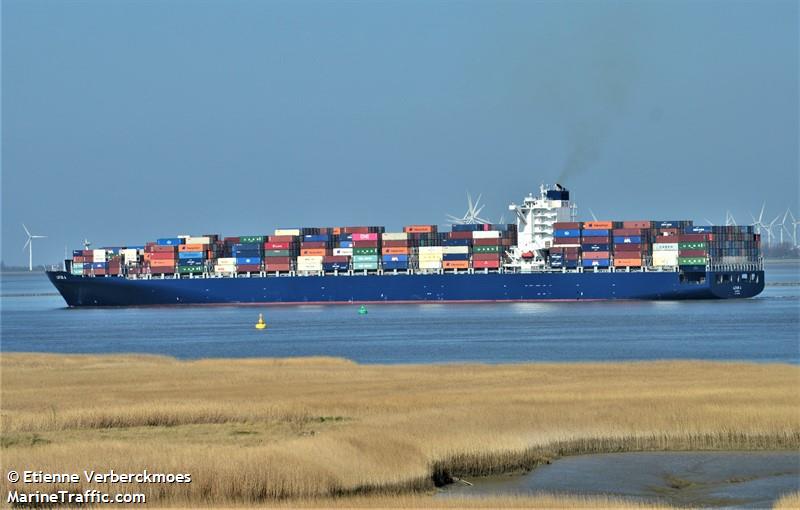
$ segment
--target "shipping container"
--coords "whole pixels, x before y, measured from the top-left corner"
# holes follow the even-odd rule
[[[469,261],[465,260],[444,260],[442,263],[442,269],[469,269]]]
[[[473,246],[473,252],[476,253],[498,253],[501,251],[500,247],[487,245],[488,246]]]
[[[354,233],[352,239],[354,241],[378,241],[378,233]]]
[[[609,267],[609,259],[587,259],[585,257],[582,263],[583,267]]]
[[[176,246],[183,243],[183,239],[175,237],[177,238],[161,238],[156,240],[156,244],[160,246]]]
[[[594,260],[609,259],[610,254],[607,250],[603,252],[583,252],[582,256],[584,260]]]
[[[642,236],[614,236],[613,239],[614,244],[642,244]]]
[[[580,230],[576,229],[558,229],[554,231],[554,238],[576,238],[581,236]]]
[[[581,247],[582,251],[587,252],[606,252],[610,251],[610,244],[602,244],[594,243],[592,244],[582,244]]]
[[[188,273],[199,274],[204,272],[204,266],[186,265],[178,265],[178,273]]]
[[[262,266],[253,264],[254,265],[237,265],[235,270],[239,273],[246,273],[259,272],[261,271],[261,267]]]
[[[271,271],[269,272],[280,271],[290,271],[291,267],[289,263],[282,263],[268,262],[264,264],[265,271]]]
[[[677,252],[679,248],[679,243],[654,243],[652,246],[653,252],[662,251],[672,251]]]
[[[356,270],[377,270],[378,268],[378,263],[376,262],[357,262],[359,263],[354,262],[353,265],[353,269]]]
[[[591,230],[593,229],[604,230],[613,229],[613,221],[590,221],[588,222],[583,222],[583,228]]]
[[[310,248],[306,249],[300,249],[300,255],[305,257],[314,256],[324,256],[329,254],[328,250],[324,248]]]
[[[355,247],[351,249],[353,250],[353,255],[377,255],[379,250],[375,247]]]
[[[581,226],[580,222],[557,222],[553,224],[554,230],[580,230]]]
[[[622,228],[625,229],[647,229],[651,228],[651,221],[623,221]],[[638,235],[636,234],[630,234],[626,233],[621,235]]]
[[[609,229],[600,229],[596,228],[592,229],[588,229],[584,228],[581,232],[581,236],[585,238],[586,237],[609,237]]]
[[[255,257],[236,257],[236,266],[249,265],[259,265],[261,262],[261,258]]]
[[[678,262],[678,266],[705,266],[707,263],[707,257],[679,257]]]
[[[613,236],[642,236],[642,229],[636,228],[621,228],[619,229],[615,229],[611,232]]]
[[[191,259],[196,258],[203,259],[204,254],[202,251],[198,252],[190,252],[184,251],[178,253],[178,258],[181,259]]]
[[[401,233],[383,233],[381,237],[383,241],[406,241],[408,238],[408,233],[403,232]]]
[[[273,232],[275,236],[299,236],[300,234],[300,229],[277,229]]]
[[[696,234],[713,233],[712,226],[688,226],[683,229],[683,233],[688,234]]]
[[[388,255],[394,255],[403,254],[407,255],[409,251],[408,248],[390,247],[383,247],[382,252],[383,254]]]
[[[486,230],[484,231],[476,231],[472,232],[473,239],[496,239],[500,238],[502,233],[500,231],[492,230]]]
[[[353,254],[353,249],[351,248],[334,248],[333,251],[333,255],[338,256],[352,256]]]
[[[476,269],[496,269],[500,267],[500,262],[498,258],[494,260],[473,260],[473,267]]]
[[[409,233],[434,233],[438,230],[436,225],[410,225],[404,227],[404,232]]]
[[[622,258],[616,257],[614,260],[614,267],[642,267],[642,260],[637,258]]]
[[[499,254],[495,253],[476,253],[474,254],[473,255],[473,260],[499,260],[500,258]]]

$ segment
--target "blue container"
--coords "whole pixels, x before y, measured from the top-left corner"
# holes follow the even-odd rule
[[[468,232],[485,230],[483,224],[453,224],[451,230],[454,232],[463,232],[468,231]]]
[[[178,258],[181,259],[189,259],[198,258],[202,259],[203,257],[203,253],[201,252],[179,252],[178,254]]]
[[[583,229],[582,232],[582,236],[587,237],[601,237],[605,236],[607,237],[609,233],[609,229]]]
[[[327,263],[323,263],[322,266],[324,271],[347,270],[349,269],[349,263],[341,262],[331,262]]]
[[[186,259],[181,259],[179,263],[180,266],[203,266],[205,262],[206,261],[202,258],[184,258]]]
[[[443,260],[446,261],[460,261],[469,260],[469,254],[452,254],[447,253],[443,254]]]
[[[384,255],[383,258],[384,263],[389,262],[407,262],[408,260],[408,255],[402,254],[397,254],[395,255]]]
[[[581,247],[582,251],[594,252],[603,251],[609,251],[609,244],[582,244]]]
[[[237,258],[258,258],[262,255],[260,251],[256,250],[233,250],[230,256]]]
[[[174,246],[178,245],[183,244],[183,239],[179,238],[161,238],[156,240],[156,244],[158,245],[165,246]]]
[[[669,228],[680,228],[682,222],[679,220],[665,220],[661,221],[654,221],[653,224],[655,228],[660,228],[664,229]]]
[[[442,239],[441,246],[471,246],[471,239]]]
[[[106,269],[107,267],[107,263],[105,262],[93,262],[91,265],[92,269]]]
[[[83,250],[73,250],[73,257],[79,257],[83,256],[82,251]]]
[[[614,236],[613,240],[615,244],[641,244],[641,236]]]
[[[404,270],[408,269],[408,262],[402,262],[396,261],[388,262],[384,261],[383,266],[384,270],[393,270],[395,269],[400,270]]]
[[[684,234],[694,234],[709,233],[713,232],[712,226],[688,226],[683,229]]]
[[[143,245],[138,245],[134,246],[129,246],[126,248],[131,249],[144,250],[145,248],[145,246]]]
[[[554,237],[559,238],[575,238],[580,237],[580,231],[577,229],[564,229],[566,230],[559,229],[555,229],[554,232]]]
[[[340,244],[339,248],[352,248],[353,246],[353,245],[352,241],[342,241],[338,244]]]
[[[609,259],[595,259],[593,260],[583,260],[583,267],[609,267]]]
[[[258,250],[262,247],[262,243],[240,243],[238,244],[233,244],[231,249],[238,250]]]
[[[320,234],[316,235],[304,235],[303,237],[303,241],[306,242],[328,242],[329,240],[329,236],[327,235],[323,235]]]
[[[236,257],[236,265],[257,265],[261,264],[261,258],[257,257]]]
[[[550,267],[555,268],[562,268],[563,266],[563,261],[559,259],[560,260],[556,260],[551,258],[550,263]]]
[[[339,241],[352,241],[352,234],[348,233],[343,233],[338,236]]]
[[[563,264],[563,267],[570,269],[574,269],[578,267],[578,265],[577,260],[565,260]]]

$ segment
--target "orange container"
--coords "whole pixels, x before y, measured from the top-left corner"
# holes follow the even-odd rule
[[[409,251],[407,247],[384,247],[382,250],[382,254],[387,255],[407,255]]]
[[[469,266],[469,261],[443,261],[441,266],[445,269],[467,269]]]
[[[435,226],[431,225],[410,225],[403,228],[404,232],[409,233],[431,233],[435,231]]]
[[[583,222],[583,229],[613,229],[613,221],[592,221],[590,222]]]
[[[175,265],[175,261],[173,260],[159,259],[154,259],[150,261],[149,265],[152,267],[174,267]]]
[[[178,252],[201,252],[207,250],[208,245],[202,244],[183,244],[178,246]]]
[[[300,249],[300,256],[325,256],[329,254],[327,249],[323,248],[309,248],[305,249]]]
[[[615,258],[614,263],[614,267],[641,267],[642,263],[641,259],[627,259]]]

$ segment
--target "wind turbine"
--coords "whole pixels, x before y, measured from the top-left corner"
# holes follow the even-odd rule
[[[598,221],[598,220],[595,214],[591,208],[589,208],[589,211],[591,216],[593,220],[594,221]]]
[[[27,235],[27,240],[23,248],[23,252],[27,247],[29,251],[29,271],[32,271],[32,251],[33,239],[47,238],[47,236],[36,235],[32,235],[25,225],[26,224],[22,224],[23,227]]]
[[[770,248],[774,246],[772,241],[773,235],[772,229],[775,224],[780,217],[780,215],[777,215],[769,224],[765,226],[767,233],[768,239],[767,243]]]
[[[792,229],[789,233],[791,237],[792,241],[792,246],[796,248],[798,247],[797,234],[797,228],[800,223],[795,217],[793,213],[787,207],[787,214],[791,220],[790,224]]]
[[[470,193],[467,193],[468,208],[464,216],[460,218],[449,214],[447,216],[450,224],[486,224],[491,222],[478,216],[485,205],[478,206],[482,195],[479,195],[474,202]]]
[[[763,202],[761,210],[757,220],[751,213],[751,217],[753,221],[752,225],[757,229],[757,232],[760,236],[763,230],[761,229],[767,226],[762,222],[765,209],[765,202]]]
[[[728,210],[726,213],[725,225],[728,226],[736,226],[737,224],[735,219],[731,212]]]

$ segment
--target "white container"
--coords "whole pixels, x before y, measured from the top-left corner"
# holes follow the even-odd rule
[[[322,264],[323,256],[299,256],[297,259],[297,269],[300,271],[322,271]]]
[[[125,249],[121,250],[122,259],[127,263],[132,262],[136,262],[138,259],[138,253],[137,249]]]
[[[421,255],[425,253],[439,253],[439,254],[443,253],[443,247],[441,246],[423,246],[419,247],[419,254]]]
[[[439,263],[442,259],[442,254],[420,254],[418,258],[420,262],[427,261],[439,261]]]
[[[442,254],[469,254],[469,246],[444,246],[442,250]]]
[[[217,260],[217,264],[220,265],[235,265],[236,263],[236,258],[230,257],[226,257],[228,258],[218,258]]]
[[[211,239],[208,237],[187,237],[185,243],[186,244],[201,244],[206,245],[211,244]]]
[[[653,252],[660,251],[679,251],[678,243],[655,243],[651,246],[653,246]]]
[[[403,232],[399,233],[382,233],[382,240],[393,241],[400,241],[408,239],[408,234]]]
[[[673,267],[678,265],[678,251],[662,251],[658,252],[654,251],[653,254],[653,266],[658,267]]]
[[[101,262],[106,260],[106,250],[104,249],[94,249],[96,250],[92,250],[93,254],[93,260],[96,262]]]
[[[352,256],[353,252],[353,248],[334,248],[333,251],[333,255],[336,256]]]
[[[501,237],[501,231],[494,231],[490,230],[488,231],[473,231],[472,234],[473,239],[492,239]]]
[[[274,234],[276,236],[299,236],[300,234],[300,229],[275,229]]]
[[[441,267],[441,261],[436,261],[420,260],[419,263],[419,268],[422,269],[440,269]]]
[[[217,273],[232,273],[236,272],[236,268],[234,264],[218,264],[214,266],[214,271]]]

